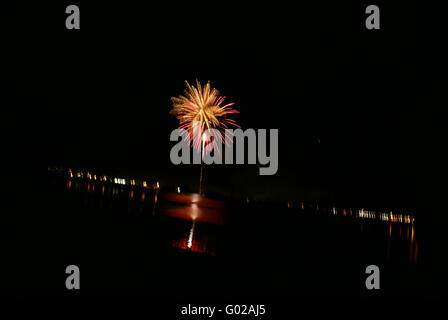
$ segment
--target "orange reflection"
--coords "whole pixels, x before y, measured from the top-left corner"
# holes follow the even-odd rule
[[[195,236],[195,229],[196,221],[193,221],[190,229],[188,233],[185,233],[181,239],[173,240],[171,244],[173,247],[189,251],[200,253],[205,253],[209,255],[215,256],[216,254],[212,249],[207,246],[207,242],[199,240]]]

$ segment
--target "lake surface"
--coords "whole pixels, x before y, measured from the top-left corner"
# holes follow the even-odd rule
[[[418,239],[415,228],[415,217],[404,214],[383,213],[365,209],[325,208],[313,207],[302,203],[295,209],[289,203],[285,206],[255,203],[228,203],[199,196],[198,194],[164,193],[158,190],[131,187],[97,182],[67,179],[58,183],[69,211],[76,208],[80,213],[93,211],[95,215],[133,216],[137,219],[144,217],[151,225],[156,224],[161,228],[166,228],[166,233],[171,235],[163,240],[172,244],[172,248],[178,248],[193,252],[216,255],[218,247],[226,247],[231,241],[217,238],[221,231],[240,227],[247,223],[247,230],[238,232],[246,232],[248,236],[241,246],[252,245],[247,250],[256,251],[263,247],[267,253],[272,246],[265,243],[278,243],[284,237],[291,238],[277,245],[286,248],[306,236],[311,247],[323,244],[330,247],[337,243],[343,246],[342,251],[356,251],[359,257],[374,257],[382,262],[390,261],[413,264],[418,263]],[[256,237],[259,244],[254,244],[252,237]],[[303,243],[295,243],[296,247]],[[241,233],[237,235],[246,238]]]
[[[406,214],[390,213],[386,221],[384,213],[362,208],[326,208],[300,203],[256,203],[243,201],[202,198],[195,194],[169,193],[157,188],[144,188],[49,175],[45,196],[46,211],[23,217],[23,223],[11,232],[19,239],[11,257],[26,275],[26,266],[33,261],[40,261],[39,270],[44,275],[41,280],[47,296],[66,294],[60,283],[65,275],[54,276],[68,264],[78,264],[83,270],[83,294],[88,296],[181,298],[192,297],[244,297],[257,298],[359,296],[373,295],[365,289],[365,267],[373,263],[381,268],[382,296],[414,296],[420,294],[425,286],[426,265],[422,255],[418,222]],[[24,295],[41,291],[31,288]],[[26,287],[29,279],[25,276],[22,285]],[[21,287],[19,282],[12,289]]]

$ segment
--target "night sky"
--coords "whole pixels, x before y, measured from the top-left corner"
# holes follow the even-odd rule
[[[419,192],[419,180],[425,170],[421,168],[428,154],[423,150],[428,144],[423,136],[428,126],[421,111],[428,102],[427,88],[430,69],[424,44],[430,40],[424,30],[413,23],[418,8],[396,8],[382,7],[381,30],[369,31],[364,28],[365,4],[346,7],[338,4],[294,7],[256,3],[252,6],[221,4],[195,4],[157,7],[149,5],[92,4],[81,2],[81,30],[72,32],[65,29],[64,4],[45,8],[45,19],[24,21],[33,26],[27,48],[35,53],[24,60],[24,68],[32,74],[24,80],[32,89],[21,97],[27,102],[27,120],[42,134],[34,147],[44,165],[85,168],[158,180],[164,185],[184,185],[194,189],[198,182],[199,166],[173,166],[169,160],[170,143],[169,135],[178,123],[169,113],[171,106],[170,97],[183,93],[184,81],[210,81],[241,113],[235,117],[242,128],[279,128],[279,170],[275,176],[258,176],[258,165],[211,166],[205,168],[207,190],[262,200],[313,200],[381,207],[415,208]]]
[[[262,286],[273,298],[282,291],[268,288],[289,287],[294,297],[305,279],[312,291],[321,294],[317,282],[339,294],[337,286],[328,285],[327,279],[348,288],[364,287],[364,263],[381,265],[382,288],[417,296],[445,295],[446,251],[446,158],[446,74],[441,67],[446,58],[446,36],[438,26],[446,21],[432,15],[446,12],[432,5],[375,2],[381,9],[381,30],[365,29],[365,9],[371,2],[341,4],[337,1],[317,2],[219,3],[214,1],[154,4],[148,1],[60,1],[42,4],[35,2],[2,11],[7,25],[4,48],[2,123],[2,183],[4,187],[0,239],[0,250],[3,255],[1,292],[42,297],[65,290],[65,266],[74,263],[82,266],[85,298],[103,290],[127,294],[133,284],[159,299],[154,280],[171,296],[173,288],[182,288],[182,294],[189,294],[189,289],[213,288],[231,296],[244,293],[247,278],[252,280],[255,297]],[[224,200],[229,223],[219,228],[199,223],[196,233],[207,229],[223,254],[206,261],[201,256],[188,257],[171,251],[175,233],[188,235],[196,222],[165,220],[164,210],[177,206],[164,196],[179,185],[183,193],[198,191],[200,165],[173,165],[170,161],[170,134],[179,124],[170,113],[173,98],[183,93],[186,80],[193,84],[197,79],[203,83],[209,81],[241,112],[233,117],[243,129],[279,129],[279,167],[275,176],[259,176],[259,165],[213,165],[204,167],[206,197]],[[110,176],[160,181],[160,193],[145,189],[126,187],[107,186],[104,197],[88,183],[69,182],[46,170],[55,166],[89,171]],[[396,236],[405,237],[401,223],[392,233],[392,223],[335,217],[322,214],[332,207],[410,214],[415,219],[409,241],[390,246]],[[370,295],[362,312],[392,305],[414,313],[416,302],[381,301],[380,296]],[[65,10],[68,4],[78,4],[81,11],[81,30],[65,29]],[[319,306],[312,311],[341,309],[344,313],[363,301],[357,297],[355,303]],[[418,264],[401,265],[411,251],[418,255]],[[351,286],[335,269],[350,275]],[[392,260],[370,260],[391,253]],[[302,310],[288,300],[296,315]],[[301,201],[314,205],[299,210]],[[198,277],[207,286],[196,285]],[[214,297],[204,290],[204,298]],[[218,279],[219,286],[209,279]]]

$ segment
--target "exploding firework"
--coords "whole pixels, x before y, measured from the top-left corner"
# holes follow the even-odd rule
[[[171,114],[176,115],[179,120],[179,129],[184,129],[189,134],[184,138],[198,150],[202,149],[200,144],[206,140],[205,131],[209,129],[216,129],[219,134],[218,138],[225,144],[232,142],[230,135],[224,130],[230,126],[239,127],[234,120],[227,117],[231,114],[240,113],[230,107],[235,103],[229,103],[224,105],[225,96],[220,96],[219,91],[212,87],[208,81],[204,87],[196,80],[196,87],[192,86],[186,80],[186,88],[183,95],[171,98],[173,104],[173,108]],[[215,141],[213,141],[214,146],[217,147]]]

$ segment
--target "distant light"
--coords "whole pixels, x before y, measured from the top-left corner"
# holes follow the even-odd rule
[[[159,182],[156,183],[157,187],[158,189],[159,187]]]
[[[177,193],[180,193],[180,187],[177,187]]]
[[[144,180],[142,184],[143,186],[144,187],[146,188],[147,186],[147,182],[145,181]]]

